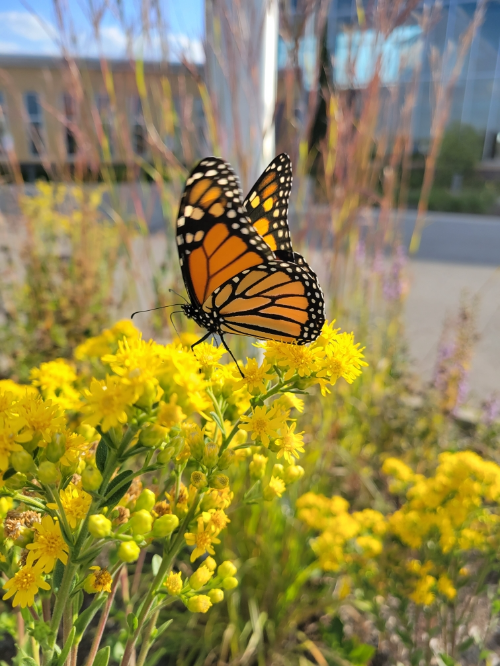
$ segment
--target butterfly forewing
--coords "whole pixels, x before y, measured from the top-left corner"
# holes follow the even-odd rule
[[[251,223],[270,248],[279,258],[289,261],[293,261],[293,255],[288,223],[288,206],[292,183],[292,165],[288,154],[282,153],[271,162],[250,191],[244,202],[244,206]]]
[[[245,270],[274,258],[274,254],[249,222],[242,201],[242,193],[238,179],[228,162],[211,156],[201,161],[189,175],[181,201],[177,222],[177,242],[183,278],[193,306],[199,308],[220,285]]]

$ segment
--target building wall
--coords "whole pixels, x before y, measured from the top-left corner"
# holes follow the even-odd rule
[[[104,75],[98,60],[79,60],[77,70],[70,68],[66,62],[55,58],[0,56],[0,103],[3,116],[0,116],[0,160],[6,162],[13,150],[19,163],[25,166],[48,165],[66,165],[80,160],[92,166],[104,163],[121,164],[137,161],[137,157],[150,161],[154,151],[161,153],[162,142],[180,156],[187,151],[184,138],[192,145],[195,139],[202,141],[204,118],[198,87],[193,77],[179,65],[146,64],[144,78],[147,95],[141,103],[139,96],[136,74],[128,62],[107,62],[109,71]],[[43,145],[38,152],[32,150],[32,137],[37,130],[32,121],[37,120],[30,112],[36,110],[32,99],[29,105],[28,95],[36,93],[39,103],[40,132]],[[110,151],[106,150],[103,135],[109,136]],[[190,161],[195,156],[187,154],[184,158]],[[152,131],[148,135],[146,124]]]
[[[435,23],[427,34],[422,33],[419,23],[424,1],[413,15],[409,16],[404,25],[394,31],[384,45],[387,64],[384,73],[388,89],[410,80],[418,65],[421,69],[417,102],[413,115],[413,130],[416,150],[426,152],[430,135],[434,92],[432,54],[443,57],[445,77],[449,73],[455,61],[461,37],[471,22],[477,6],[477,1],[461,0],[443,0],[441,9],[436,15]],[[454,90],[450,111],[449,122],[455,121],[474,126],[483,139],[483,160],[500,159],[500,0],[489,0],[486,6],[485,19],[476,34]],[[331,0],[328,27],[328,48],[334,59],[334,83],[341,87],[362,87],[370,75],[370,58],[359,56],[357,68],[358,81],[348,83],[345,66],[348,44],[353,44],[352,36],[364,32],[358,27],[358,17],[355,0]],[[367,11],[365,29],[370,30],[370,9],[375,3],[363,2]],[[436,10],[438,3],[427,0],[427,4]],[[401,95],[398,104],[402,103]]]

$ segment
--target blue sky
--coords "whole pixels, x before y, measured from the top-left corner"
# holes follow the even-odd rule
[[[24,54],[57,55],[60,51],[57,41],[57,22],[52,0],[0,0],[0,54]],[[65,14],[73,26],[77,42],[73,50],[82,56],[96,56],[100,52],[109,57],[122,57],[126,55],[127,45],[127,34],[113,8],[118,4],[115,0],[94,0],[95,7],[106,6],[101,23],[101,43],[100,48],[94,36],[89,16],[89,0],[60,0],[60,4],[66,7]],[[167,39],[172,60],[176,60],[182,52],[199,63],[203,60],[202,42],[204,34],[204,0],[159,0],[166,25],[162,38]],[[161,36],[155,33],[147,43],[143,38],[141,28],[141,0],[122,0],[126,24],[131,32],[133,48],[137,54],[142,53],[149,58],[159,57]]]

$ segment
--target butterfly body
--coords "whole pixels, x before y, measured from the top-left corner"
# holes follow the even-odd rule
[[[287,155],[279,155],[268,167],[244,201],[237,177],[229,164],[216,157],[205,158],[193,170],[188,178],[181,201],[177,223],[177,240],[181,269],[191,303],[182,307],[185,314],[208,332],[204,339],[211,334],[219,334],[225,346],[223,334],[228,333],[305,344],[317,338],[324,322],[324,299],[316,276],[301,256],[293,252],[289,237],[287,218],[288,200],[291,187],[291,164]]]

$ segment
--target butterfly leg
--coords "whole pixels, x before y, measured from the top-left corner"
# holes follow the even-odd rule
[[[222,342],[223,345],[230,355],[235,363],[243,379],[245,378],[245,376],[242,371],[237,361],[232,352],[226,343],[222,334],[220,334],[220,338]]]
[[[192,345],[191,344],[191,348],[193,351],[195,347],[199,344],[203,342],[212,335],[212,332],[208,332],[206,335]]]

